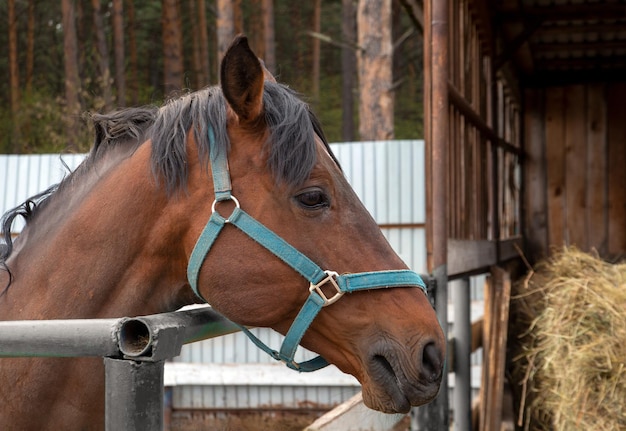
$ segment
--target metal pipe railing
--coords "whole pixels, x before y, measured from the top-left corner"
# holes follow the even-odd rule
[[[30,357],[34,356],[59,357],[83,357],[87,356],[140,358],[144,360],[156,360],[176,356],[183,344],[219,336],[238,331],[238,326],[210,308],[207,307],[196,309],[129,318],[48,320],[12,321],[0,321],[0,357]],[[173,341],[174,345],[165,346]]]
[[[98,319],[86,320],[44,320],[22,321],[0,321],[0,357],[27,357],[38,356],[65,357],[94,356],[119,356],[120,352],[118,345],[116,334],[120,327],[120,319]]]

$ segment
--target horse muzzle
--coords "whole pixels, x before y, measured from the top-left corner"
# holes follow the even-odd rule
[[[411,407],[425,404],[433,400],[438,394],[443,374],[445,347],[434,340],[421,340],[415,347],[411,348],[389,340],[380,340],[369,347],[367,351],[367,360],[365,365],[368,376],[367,382],[363,384],[363,398],[366,405],[373,409],[387,413],[407,413]]]

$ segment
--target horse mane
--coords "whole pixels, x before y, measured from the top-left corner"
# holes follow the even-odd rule
[[[27,225],[48,204],[51,199],[92,171],[102,159],[116,149],[124,149],[126,154],[131,153],[149,138],[152,143],[152,170],[158,181],[163,178],[168,194],[186,187],[187,176],[186,147],[187,133],[192,129],[202,162],[208,167],[210,154],[209,127],[213,129],[218,152],[229,151],[230,145],[227,130],[226,101],[219,86],[211,87],[170,100],[162,108],[152,107],[126,108],[106,114],[91,114],[95,132],[94,144],[86,159],[59,183],[36,195],[4,214],[0,222],[0,268],[9,272],[9,286],[12,276],[5,263],[13,249],[10,226],[17,217],[23,217]],[[295,185],[302,184],[308,177],[316,161],[315,135],[319,136],[335,161],[319,122],[306,103],[301,100],[295,92],[285,85],[267,81],[264,88],[264,119],[270,131],[266,146],[269,168],[277,181]]]
[[[4,293],[12,281],[12,275],[5,262],[13,251],[13,241],[11,235],[11,228],[14,220],[19,217],[23,218],[27,225],[47,206],[53,196],[58,196],[73,183],[77,182],[83,176],[88,174],[106,155],[110,154],[112,148],[119,148],[123,145],[128,147],[127,151],[134,151],[143,141],[143,137],[149,126],[153,123],[157,109],[156,107],[140,107],[123,109],[107,114],[98,114],[94,113],[90,115],[95,131],[94,145],[85,160],[72,173],[61,157],[61,161],[69,172],[60,183],[54,184],[44,191],[29,198],[24,202],[5,213],[0,220],[0,268],[8,272],[9,276],[9,282],[0,295]]]

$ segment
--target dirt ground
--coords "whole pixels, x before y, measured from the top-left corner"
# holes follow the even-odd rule
[[[169,427],[165,430],[174,431],[301,431],[322,415],[325,411],[304,411],[239,411],[235,413],[199,411],[176,411],[171,414]],[[400,422],[393,431],[407,431],[410,425],[408,416],[405,421]]]
[[[300,431],[321,416],[324,412],[260,412],[256,411],[231,413],[192,411],[177,411],[172,413],[169,431]]]

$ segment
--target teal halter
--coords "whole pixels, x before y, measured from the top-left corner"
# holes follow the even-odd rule
[[[188,279],[193,290],[199,298],[206,302],[198,290],[198,278],[201,267],[214,242],[225,225],[232,224],[275,255],[309,281],[310,285],[309,289],[310,293],[287,333],[279,352],[267,346],[246,328],[240,325],[242,330],[251,340],[257,346],[275,359],[283,362],[291,369],[307,372],[317,370],[328,365],[327,361],[320,356],[298,364],[294,359],[295,353],[305,332],[321,309],[339,300],[344,293],[362,290],[397,287],[419,287],[426,293],[426,286],[418,274],[410,270],[399,270],[379,271],[340,275],[333,271],[324,270],[273,232],[264,226],[241,209],[239,202],[231,193],[232,189],[231,184],[226,151],[217,152],[213,130],[209,127],[210,156],[212,167],[215,197],[212,207],[212,215],[196,243],[189,260],[187,272]],[[215,209],[217,202],[232,200],[236,207],[228,218],[222,217]],[[329,299],[320,288],[329,283],[336,291]]]

